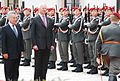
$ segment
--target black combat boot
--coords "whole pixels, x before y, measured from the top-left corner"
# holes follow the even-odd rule
[[[98,70],[97,67],[94,66],[89,72],[86,73],[88,74],[98,74]]]
[[[109,76],[109,69],[106,69],[104,73],[100,75],[105,76]]]
[[[67,62],[63,62],[61,67],[59,68],[57,68],[57,70],[61,70],[64,71],[68,70],[68,67]]]
[[[63,62],[63,66],[62,71],[64,71],[68,70],[68,63],[67,62]]]
[[[50,61],[49,64],[48,69],[55,69],[56,68],[55,63],[55,61]]]
[[[117,77],[115,76],[109,76],[109,80],[107,81],[117,81]]]
[[[71,64],[70,67],[77,67],[77,65],[75,61],[72,66]]]
[[[62,66],[62,62],[63,64],[62,60],[61,62],[56,65],[61,66]]]
[[[83,72],[83,69],[82,64],[77,64],[77,66],[75,70],[72,70],[72,72]]]

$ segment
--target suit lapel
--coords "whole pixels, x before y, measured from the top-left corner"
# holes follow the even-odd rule
[[[38,15],[37,19],[38,17],[38,21],[40,21],[40,22],[44,27],[45,29],[46,27],[43,22],[40,16]]]
[[[14,37],[17,38],[14,32],[11,28],[9,24],[8,26],[8,31],[13,34]]]

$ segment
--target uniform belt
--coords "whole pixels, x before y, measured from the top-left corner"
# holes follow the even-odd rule
[[[112,43],[116,44],[120,44],[120,42],[114,41],[106,41],[102,43],[107,44],[112,44]]]
[[[66,30],[58,30],[58,32],[66,32]]]

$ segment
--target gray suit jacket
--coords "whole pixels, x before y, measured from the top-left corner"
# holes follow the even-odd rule
[[[101,54],[112,56],[116,57],[120,57],[120,44],[110,43],[112,44],[106,44],[102,43],[102,40],[100,38],[100,33],[96,42],[96,47],[97,49],[100,53]],[[120,42],[120,36],[119,38],[120,34],[120,28],[119,24],[113,23],[111,23],[111,24],[102,28],[101,30],[103,42],[106,41],[113,41]]]

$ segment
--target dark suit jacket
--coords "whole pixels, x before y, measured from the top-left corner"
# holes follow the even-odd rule
[[[7,59],[16,59],[20,57],[21,50],[22,51],[24,51],[23,38],[21,30],[19,25],[16,25],[16,26],[18,33],[18,37],[16,37],[13,31],[10,26],[11,25],[6,25],[6,26],[2,28],[2,54],[8,53],[9,58]]]
[[[39,15],[37,16],[36,17],[32,19],[31,28],[31,33],[33,46],[36,45],[37,45],[39,49],[46,49],[46,48],[50,49],[51,45],[53,45],[53,33],[52,35],[53,21],[51,19],[46,16],[47,23],[47,27],[45,26],[40,16]]]

